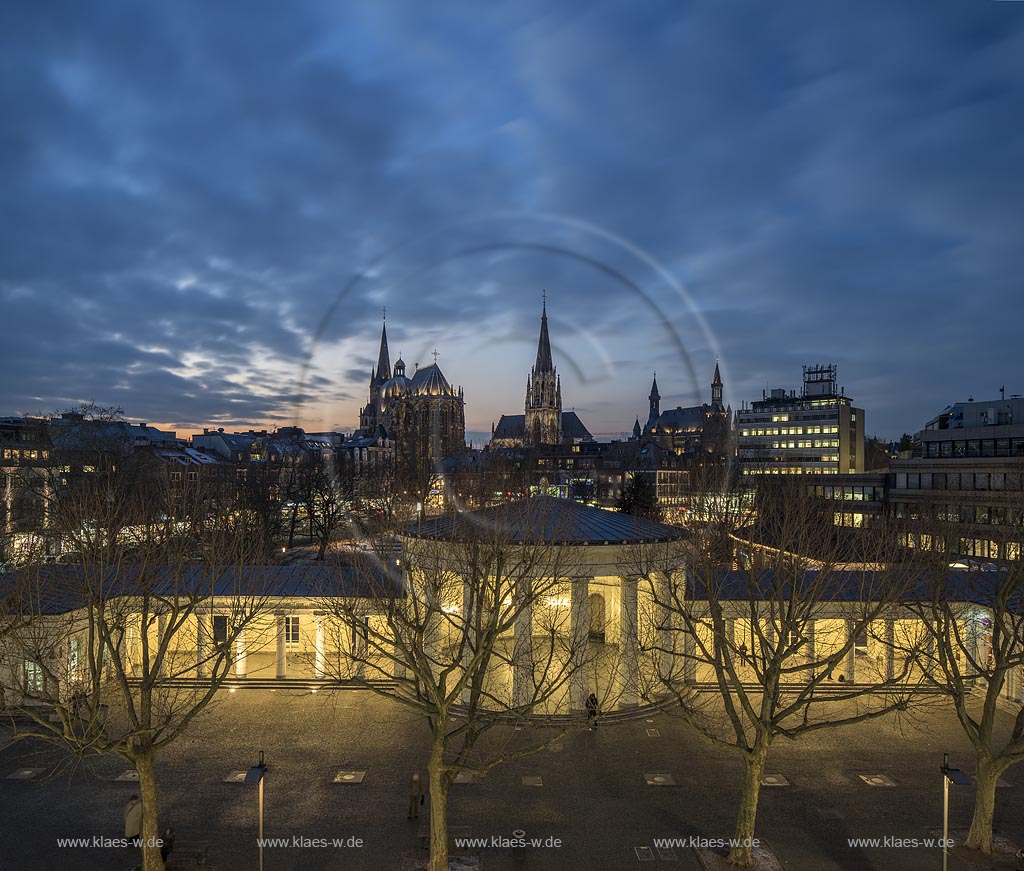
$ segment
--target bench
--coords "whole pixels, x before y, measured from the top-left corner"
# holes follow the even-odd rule
[[[458,838],[462,839],[471,837],[470,832],[470,827],[465,825],[448,825],[448,833],[449,847],[454,848],[454,839]],[[423,849],[429,849],[430,843],[430,827],[429,822],[422,824],[419,828],[418,835]]]
[[[164,867],[169,871],[187,871],[206,866],[209,841],[176,841]]]

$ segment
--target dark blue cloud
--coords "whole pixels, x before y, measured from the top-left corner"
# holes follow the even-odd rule
[[[189,426],[303,419],[314,426],[353,425],[379,333],[380,308],[387,304],[393,353],[424,364],[435,346],[449,379],[466,387],[468,428],[484,432],[500,412],[518,410],[535,343],[540,288],[548,289],[563,395],[597,433],[625,432],[645,403],[652,368],[669,403],[704,399],[715,354],[720,353],[731,403],[758,398],[764,386],[796,386],[801,363],[834,359],[849,393],[867,409],[867,430],[898,435],[954,399],[1024,388],[1017,333],[1023,307],[1020,203],[1024,201],[1024,4],[975,2],[751,3],[445,5],[387,4],[8,4],[0,22],[0,179],[5,232],[0,235],[1,409],[33,411],[87,399],[124,406],[131,416]],[[655,261],[686,285],[690,301],[677,295]]]

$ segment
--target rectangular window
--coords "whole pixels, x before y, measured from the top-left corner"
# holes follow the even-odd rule
[[[300,618],[297,616],[285,616],[285,637],[286,645],[296,647],[299,645],[300,631]]]
[[[37,695],[42,694],[44,686],[44,677],[42,668],[40,664],[31,660],[25,660],[24,665],[24,675],[26,692],[30,695]]]
[[[80,679],[79,653],[80,643],[78,638],[72,638],[69,645],[68,664],[68,677],[70,682],[75,683]]]
[[[215,645],[224,646],[227,642],[227,615],[213,615],[213,637]]]

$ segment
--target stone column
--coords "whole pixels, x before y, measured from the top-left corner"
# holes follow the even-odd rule
[[[314,676],[319,679],[325,677],[325,616],[319,613],[314,616],[315,622]]]
[[[141,669],[142,651],[142,632],[145,631],[143,622],[142,613],[132,616],[128,634],[129,640],[129,656],[130,674],[134,676],[139,673]]]
[[[723,642],[727,647],[736,647],[735,642],[735,620],[732,618],[723,618],[724,630],[724,637]],[[748,649],[748,655],[752,655],[754,651]]]
[[[439,599],[437,590],[431,586],[429,578],[424,578],[422,592],[426,624],[424,628],[424,649],[432,671],[437,667],[441,630],[444,623],[443,603]],[[414,584],[415,579],[410,578]],[[418,595],[414,591],[413,595]]]
[[[166,627],[167,621],[166,614],[161,613],[157,615],[157,627],[156,652],[158,655],[166,635]],[[159,670],[159,676],[164,677],[167,671],[167,659],[171,651],[164,651],[164,655]]]
[[[697,676],[696,641],[692,633],[688,628],[684,628],[683,633],[683,652],[682,671],[684,683],[689,684],[696,684]]]
[[[571,585],[570,618],[570,632],[573,661],[570,683],[570,710],[579,711],[585,710],[586,699],[590,692],[589,667],[589,636],[590,620],[588,596],[590,577],[572,578]]]
[[[885,619],[885,651],[886,679],[892,681],[895,677],[895,635],[894,626],[895,622],[892,618]]]
[[[464,674],[469,669],[473,655],[472,647],[479,642],[472,629],[474,616],[472,612],[476,606],[473,597],[473,591],[471,583],[464,578],[463,583],[462,601],[459,614],[460,618],[459,625],[464,635],[465,644],[463,645],[462,666]],[[463,688],[461,695],[462,703],[466,705],[471,704],[472,689],[471,683],[466,683]]]
[[[658,668],[659,678],[662,682],[672,682],[676,672],[675,651],[674,612],[673,606],[673,581],[670,573],[660,572],[654,576],[654,594],[656,601],[654,607],[657,623]]]
[[[845,673],[846,681],[851,684],[855,682],[856,676],[856,648],[855,625],[853,620],[846,620],[846,627],[847,636],[850,646],[846,656]]]
[[[247,655],[245,639],[245,630],[243,629],[237,633],[234,644],[235,648],[234,665],[235,678],[245,678],[247,669]]]
[[[620,637],[619,650],[623,688],[619,707],[636,707],[639,703],[638,614],[638,582],[636,578],[620,577]]]
[[[207,638],[206,613],[197,611],[195,615],[196,621],[196,660],[197,664],[196,673],[198,679],[206,678],[208,674],[207,652]]]
[[[806,662],[810,665],[816,661],[816,646],[815,623],[814,619],[809,619],[805,622],[804,631],[806,640],[805,641]],[[807,670],[808,681],[817,676],[812,670]]]
[[[974,664],[970,662],[966,663],[965,674],[969,668],[972,677],[976,675],[976,667],[984,667],[983,636],[984,629],[979,618],[971,617],[970,622],[969,634],[970,654]]]
[[[774,658],[777,645],[781,642],[776,633],[773,615],[770,613],[766,616],[764,625],[761,633],[763,637],[762,643],[765,648],[762,652],[762,656],[766,658]]]
[[[365,674],[366,666],[365,662],[367,655],[367,635],[368,629],[366,625],[367,616],[361,615],[359,621],[353,624],[352,651],[352,659],[354,668],[353,677],[361,677]]]
[[[518,706],[528,705],[534,694],[533,677],[533,616],[532,585],[529,579],[521,578],[518,583],[515,594],[517,598],[517,611],[514,623],[513,658],[513,705]]]
[[[1019,667],[1015,667],[1007,669],[1005,679],[1003,692],[1008,699],[1012,701],[1018,701],[1020,694],[1020,686]]]
[[[286,614],[283,612],[278,612],[276,616],[276,678],[281,679],[287,678],[288,674],[288,661],[286,643]]]

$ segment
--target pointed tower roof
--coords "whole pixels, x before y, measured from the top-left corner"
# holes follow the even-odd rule
[[[653,378],[651,392],[648,398],[652,400],[657,400],[661,398],[658,389],[656,378],[656,372]]]
[[[382,329],[379,354],[376,369],[376,377],[379,382],[383,383],[391,378],[391,371],[385,321],[382,325]]]
[[[633,430],[633,434],[634,438],[638,438],[641,436],[642,432],[638,417],[637,417],[634,424]]]
[[[720,374],[718,357],[716,354],[716,361],[714,373],[712,383],[714,385],[720,385],[723,383]]]
[[[542,313],[540,333],[535,367],[535,371],[540,372],[550,372],[554,370],[549,338],[548,325],[546,311],[546,297],[542,305]]]

